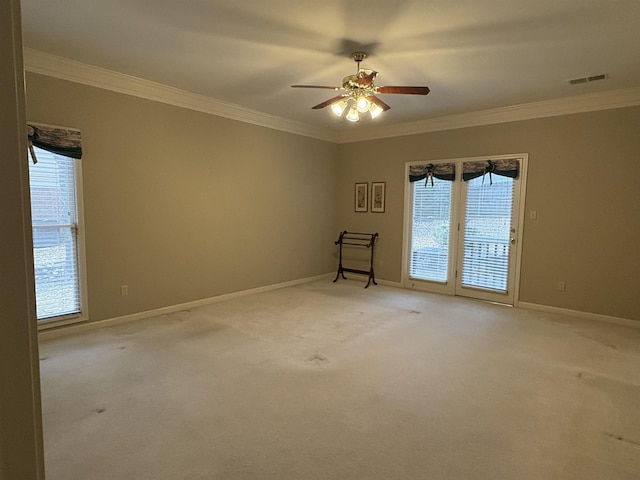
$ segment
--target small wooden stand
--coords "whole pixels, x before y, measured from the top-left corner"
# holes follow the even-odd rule
[[[367,289],[371,282],[376,285],[373,263],[374,244],[379,233],[366,233],[348,232],[346,230],[340,233],[338,240],[334,242],[336,245],[340,245],[339,264],[336,278],[332,281],[335,283],[341,275],[343,279],[346,279],[343,272],[348,272],[368,275],[368,281],[365,287]],[[349,268],[344,268],[342,263],[343,255],[343,245],[348,245],[358,247],[370,248],[370,267],[369,271]]]

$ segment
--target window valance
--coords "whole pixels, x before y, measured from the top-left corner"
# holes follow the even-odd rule
[[[32,123],[28,123],[27,126],[29,148],[33,162],[37,163],[33,145],[53,153],[77,159],[82,158],[82,152],[81,131],[69,128],[55,127]]]
[[[517,178],[519,174],[519,159],[515,158],[513,159],[508,159],[492,160],[468,162],[463,162],[463,173],[462,175],[463,181],[468,181],[475,178],[489,174],[490,184],[492,174],[513,178]]]
[[[439,163],[435,164],[429,163],[430,164],[414,165],[409,166],[409,182],[416,182],[426,178],[425,185],[427,185],[430,179],[433,187],[433,179],[434,177],[441,180],[451,181],[455,180],[455,163]]]

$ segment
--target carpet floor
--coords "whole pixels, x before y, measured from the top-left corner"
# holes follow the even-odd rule
[[[150,480],[259,479],[263,480],[558,479],[640,479],[640,329],[378,285],[365,290],[362,282],[323,280],[142,320],[42,340],[40,349],[47,480]]]

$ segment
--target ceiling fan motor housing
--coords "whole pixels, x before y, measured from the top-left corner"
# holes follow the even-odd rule
[[[367,92],[371,93],[375,93],[375,88],[373,81],[378,72],[371,70],[367,70],[361,69],[357,74],[344,77],[342,85],[342,88],[346,90],[359,90],[363,93]]]

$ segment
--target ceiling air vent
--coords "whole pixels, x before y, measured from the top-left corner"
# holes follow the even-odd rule
[[[600,75],[596,75],[569,80],[569,83],[572,85],[582,84],[595,81],[603,80],[607,78],[609,76],[606,74],[598,74]]]

